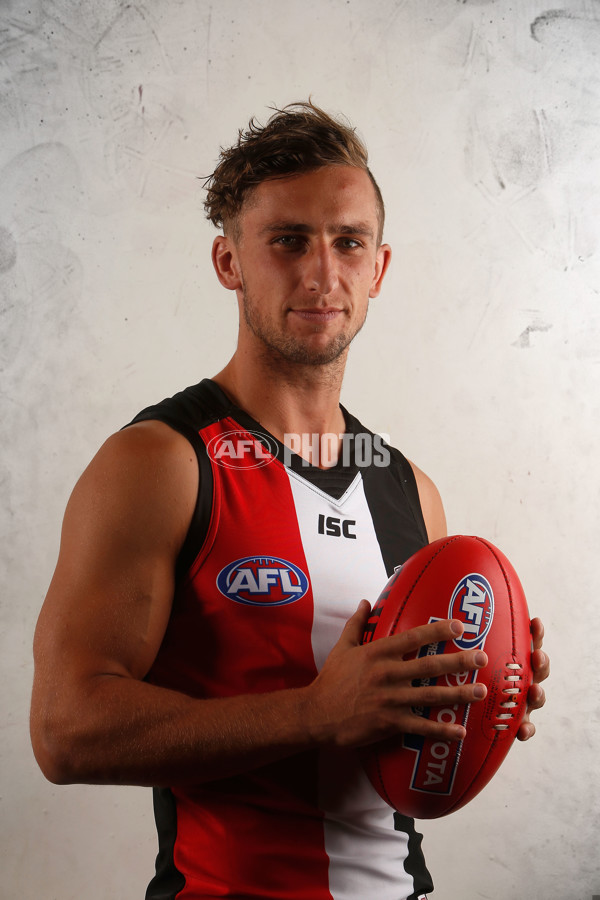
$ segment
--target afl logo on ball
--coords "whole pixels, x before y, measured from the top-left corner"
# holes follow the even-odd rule
[[[449,608],[449,618],[460,620],[464,627],[463,635],[453,641],[460,649],[471,649],[482,645],[491,626],[494,613],[494,598],[491,586],[485,577],[475,572],[463,577],[456,587],[452,595]]]
[[[309,586],[308,578],[302,570],[288,561],[279,558],[267,557],[247,557],[235,561],[221,570],[216,581],[219,591],[226,597],[240,604],[265,607],[280,606],[292,603],[304,596]]]

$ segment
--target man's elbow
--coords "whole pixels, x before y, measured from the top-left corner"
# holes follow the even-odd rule
[[[76,731],[69,723],[46,709],[39,709],[34,701],[31,708],[30,733],[34,756],[43,774],[50,783],[59,785],[89,782],[89,774],[81,764],[82,758]]]
[[[73,773],[70,772],[69,755],[58,740],[32,720],[30,728],[31,739],[34,756],[45,778],[52,783],[57,785],[74,783]]]

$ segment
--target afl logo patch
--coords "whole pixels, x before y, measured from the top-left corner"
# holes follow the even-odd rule
[[[274,439],[269,440],[266,435],[258,432],[231,430],[214,436],[207,444],[207,451],[210,458],[219,466],[231,469],[253,469],[262,467],[271,463],[277,457],[277,446]]]
[[[217,577],[216,583],[219,590],[224,596],[240,604],[255,606],[281,606],[295,602],[305,595],[309,586],[308,578],[301,569],[288,561],[272,557],[247,557],[236,561],[223,568]]]
[[[454,590],[450,603],[448,618],[460,620],[465,628],[462,635],[453,641],[460,649],[471,649],[483,644],[491,626],[494,613],[494,598],[491,586],[485,577],[475,572],[463,577]]]

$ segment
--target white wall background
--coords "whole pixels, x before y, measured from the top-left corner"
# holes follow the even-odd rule
[[[513,749],[499,775],[477,800],[447,819],[422,824],[439,900],[515,899],[588,900],[600,892],[597,647],[600,619],[598,611],[600,320],[600,2],[564,0],[559,10],[537,0],[170,0],[0,0],[0,353],[3,438],[1,643],[2,693],[0,840],[2,897],[104,900],[142,898],[156,852],[149,790],[53,786],[45,782],[31,755],[27,727],[33,627],[56,559],[62,511],[74,482],[103,439],[144,406],[220,369],[234,348],[235,300],[217,285],[208,259],[212,230],[201,218],[201,179],[250,115],[310,95],[327,110],[345,112],[367,139],[388,207],[387,238],[395,249],[394,267],[351,356],[343,401],[372,427],[383,431],[435,478],[445,499],[451,531],[483,534],[501,546],[521,574],[533,612],[544,618],[554,671],[535,741]]]

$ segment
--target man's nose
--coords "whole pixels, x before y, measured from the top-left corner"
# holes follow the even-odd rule
[[[338,284],[338,277],[336,263],[333,249],[327,246],[317,245],[309,250],[304,259],[305,266],[304,275],[305,287],[312,292],[327,295],[333,292]]]

